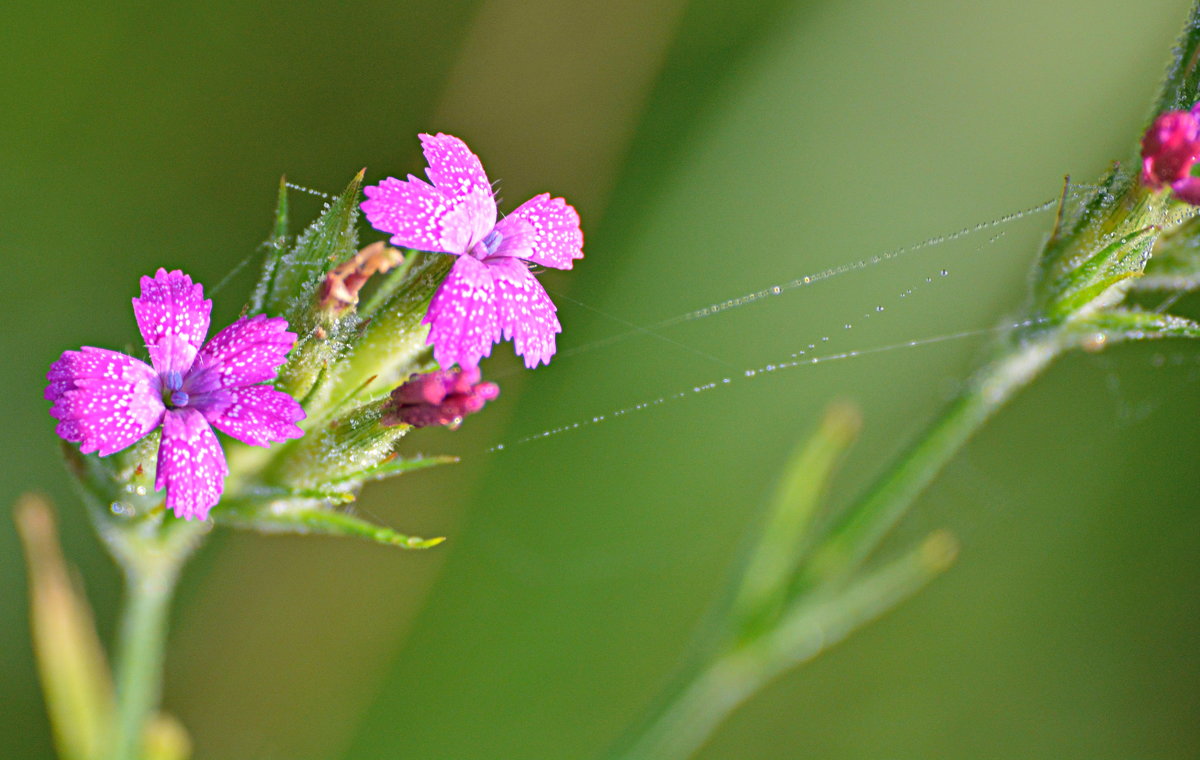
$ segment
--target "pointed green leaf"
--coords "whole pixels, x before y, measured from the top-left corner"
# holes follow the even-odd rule
[[[774,623],[783,608],[798,565],[803,559],[808,530],[819,507],[835,468],[855,438],[860,424],[857,409],[839,403],[828,410],[820,426],[793,455],[783,474],[757,539],[750,550],[734,600],[733,614],[739,621],[740,634],[743,638],[755,636]]]
[[[1200,53],[1200,2],[1193,6],[1176,46],[1173,51],[1173,58],[1165,79],[1153,116],[1172,110],[1186,110],[1197,102],[1197,97],[1200,92]]]
[[[1088,347],[1098,347],[1095,334],[1100,333],[1100,343],[1127,340],[1159,339],[1173,337],[1200,338],[1200,325],[1191,320],[1173,315],[1127,309],[1114,309],[1101,311],[1085,320],[1072,324],[1072,329],[1083,336],[1084,345]]]
[[[342,194],[328,204],[323,214],[301,234],[292,249],[279,258],[265,304],[266,313],[276,316],[284,316],[294,325],[309,308],[315,288],[326,271],[335,262],[352,256],[357,248],[357,226],[359,195],[365,169],[354,177]]]
[[[930,535],[915,548],[878,569],[866,571],[855,576],[846,585],[826,594],[817,593],[798,602],[763,642],[764,658],[770,663],[766,674],[768,678],[809,659],[843,639],[855,630],[893,608],[922,588],[952,565],[958,554],[958,542],[947,531],[937,531]]]
[[[1068,317],[1090,305],[1113,286],[1126,279],[1139,274],[1142,263],[1147,259],[1157,228],[1152,226],[1146,226],[1121,236],[1099,249],[1061,277],[1053,286],[1054,295],[1048,311],[1050,316],[1059,318]]]
[[[288,230],[288,191],[286,176],[280,178],[274,224],[270,237],[264,244],[266,251],[261,274],[252,294],[248,313],[257,314],[263,311],[266,299],[272,284],[279,261],[285,252]]]
[[[385,479],[418,470],[446,464],[458,463],[459,458],[455,456],[443,455],[437,456],[419,457],[408,459],[398,456],[394,456],[377,465],[329,482],[328,484],[332,486],[348,483]]]
[[[445,539],[441,537],[427,539],[401,533],[391,528],[374,524],[350,514],[316,506],[309,502],[276,502],[266,509],[248,509],[246,504],[234,504],[221,512],[220,521],[231,526],[267,533],[312,534],[361,538],[377,543],[407,549],[427,549],[442,543]]]

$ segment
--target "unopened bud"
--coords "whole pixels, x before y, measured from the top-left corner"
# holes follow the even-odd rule
[[[1142,138],[1142,183],[1154,190],[1160,190],[1165,186],[1170,186],[1178,198],[1194,205],[1200,204],[1200,178],[1191,177],[1192,168],[1200,159],[1200,113],[1197,106],[1190,111],[1172,111],[1161,114]]]
[[[408,381],[394,390],[385,406],[381,425],[388,426],[405,424],[415,427],[441,426],[458,424],[465,416],[480,411],[487,401],[495,399],[499,393],[498,385],[488,382],[480,382],[481,376],[480,370],[476,367],[457,370],[440,370],[425,374],[412,376]]]

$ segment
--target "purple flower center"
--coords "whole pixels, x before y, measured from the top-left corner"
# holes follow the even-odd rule
[[[190,400],[189,395],[183,388],[183,374],[177,370],[170,370],[162,375],[163,391],[163,401],[169,407],[178,408],[187,406]]]
[[[500,245],[503,239],[503,235],[494,229],[483,239],[482,243],[488,256],[493,255]]]

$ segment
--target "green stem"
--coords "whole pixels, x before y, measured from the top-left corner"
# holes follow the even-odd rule
[[[946,533],[935,533],[908,554],[864,576],[839,593],[813,597],[784,614],[776,627],[755,640],[724,649],[708,666],[689,671],[675,691],[658,705],[638,734],[610,756],[625,760],[684,760],[700,749],[729,714],[771,680],[795,665],[811,660],[869,620],[876,618],[922,587],[951,563],[958,547]]]
[[[861,565],[929,483],[979,428],[1019,390],[1029,383],[1069,346],[1064,330],[1060,328],[1017,345],[978,372],[959,395],[896,462],[827,534],[825,539],[804,564],[796,589],[799,594],[825,582],[844,579]]]
[[[721,658],[700,672],[669,701],[663,704],[661,711],[645,724],[646,728],[631,745],[611,756],[620,760],[682,760],[691,756],[704,744],[725,717],[762,685],[761,667],[736,654],[732,654]]]
[[[866,621],[892,606],[944,568],[953,549],[938,548],[945,538],[932,541],[908,558],[864,576],[855,573],[939,471],[951,460],[971,436],[1020,389],[1029,383],[1072,343],[1068,329],[1059,327],[1034,336],[1015,336],[998,358],[975,374],[960,394],[880,479],[831,527],[812,551],[799,558],[797,582],[790,595],[791,611],[754,639],[726,649],[704,665],[704,658],[697,659],[671,692],[654,707],[642,724],[610,757],[626,760],[680,760],[695,753],[730,712],[780,672],[812,657]]]
[[[101,532],[114,556],[125,571],[126,598],[121,617],[116,648],[116,716],[112,760],[142,760],[147,725],[158,713],[162,687],[162,674],[169,609],[181,567],[206,532],[206,524],[166,517],[162,523],[147,521],[127,525],[110,524]]]
[[[146,724],[157,712],[161,691],[162,672],[168,613],[177,574],[156,575],[133,573],[127,577],[127,598],[120,623],[116,675],[117,721],[113,754],[114,760],[141,760],[143,749],[143,740]]]

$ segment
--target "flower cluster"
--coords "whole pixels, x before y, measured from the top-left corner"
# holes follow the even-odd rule
[[[487,401],[495,399],[499,394],[498,385],[488,382],[481,382],[481,373],[477,367],[463,370],[440,370],[422,375],[416,375],[392,392],[385,406],[381,424],[385,426],[405,424],[415,427],[456,425],[465,416],[480,411]]]
[[[181,518],[205,520],[226,491],[226,478],[242,461],[257,469],[238,478],[228,518],[278,528],[295,514],[294,524],[307,532],[319,524],[334,532],[360,531],[379,539],[379,528],[361,525],[345,515],[324,524],[313,513],[343,499],[370,479],[443,459],[399,460],[392,446],[411,428],[455,425],[499,395],[496,384],[482,382],[478,364],[498,341],[511,338],[529,368],[551,360],[560,326],[553,303],[531,270],[531,264],[568,269],[583,255],[578,213],[561,198],[537,195],[502,220],[481,162],[458,137],[421,135],[429,178],[389,179],[366,189],[361,208],[371,223],[404,248],[456,256],[453,266],[441,256],[408,256],[380,241],[355,251],[362,174],[288,247],[285,185],[263,271],[244,316],[206,342],[213,304],[184,272],[162,270],[144,279],[133,307],[150,362],[94,346],[65,352],[50,366],[45,394],[60,437],[104,458],[160,431],[153,487],[166,491],[165,506]],[[142,494],[140,453],[106,469],[99,490]],[[227,458],[214,429],[256,447],[303,437],[301,443],[265,457]],[[388,274],[362,305],[359,293],[373,276]],[[408,378],[388,395],[383,386]],[[427,345],[441,368],[432,372]]]
[[[373,227],[392,234],[391,243],[403,247],[458,256],[457,261],[433,298],[425,318],[436,362],[445,370],[456,364],[464,368],[476,367],[500,339],[513,339],[516,352],[530,369],[550,360],[555,352],[555,335],[562,331],[554,305],[527,263],[568,270],[582,255],[583,236],[577,211],[562,199],[543,194],[531,198],[506,217],[499,219],[492,186],[478,158],[459,137],[421,134],[429,182],[409,174],[407,181],[390,178],[363,189],[368,199],[360,206]]]
[[[1178,198],[1193,205],[1200,205],[1200,177],[1191,176],[1192,167],[1200,160],[1200,103],[1189,111],[1172,111],[1161,114],[1146,133],[1142,141],[1142,168],[1141,181],[1147,186],[1157,191],[1169,186]]]
[[[268,385],[296,340],[283,319],[260,315],[236,321],[205,343],[213,303],[203,297],[203,287],[181,272],[159,269],[154,278],[142,277],[140,297],[132,299],[134,312],[151,361],[150,365],[122,353],[90,347],[65,352],[50,368],[45,398],[53,402],[51,415],[60,421],[55,431],[65,440],[80,443],[82,453],[98,452],[102,457],[122,450],[162,427],[154,488],[167,490],[166,505],[179,517],[204,519],[220,498],[227,469],[224,455],[212,427],[248,444],[262,446],[303,435],[296,423],[306,416],[296,400]]]

